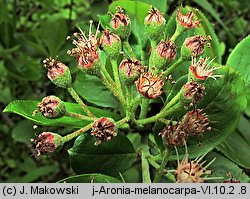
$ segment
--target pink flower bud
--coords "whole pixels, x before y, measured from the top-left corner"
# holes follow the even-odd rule
[[[112,119],[104,118],[100,118],[95,121],[92,127],[91,135],[92,135],[99,141],[95,142],[95,146],[96,145],[102,144],[100,143],[103,142],[111,141],[114,136],[117,136],[117,132],[116,127],[113,120]]]
[[[141,75],[139,79],[136,82],[137,88],[140,94],[141,94],[146,97],[151,99],[159,97],[162,93],[163,92],[162,89],[164,84],[164,80],[157,76],[154,76],[153,73],[149,72],[146,73]]]

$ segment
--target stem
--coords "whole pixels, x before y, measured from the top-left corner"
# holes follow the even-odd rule
[[[184,60],[183,60],[181,56],[177,61],[166,70],[164,72],[163,71],[161,75],[163,79],[164,78],[167,77],[174,69],[182,63],[183,63]]]
[[[116,122],[117,129],[118,128],[122,126],[126,123],[128,122],[129,118],[127,117],[124,118]]]
[[[137,58],[136,57],[135,54],[134,54],[131,46],[128,41],[127,39],[125,42],[124,40],[123,46],[124,44],[124,49],[126,49],[128,53],[130,58],[133,59]]]
[[[124,97],[123,93],[120,79],[118,69],[117,61],[113,59],[112,58],[111,63],[112,67],[115,81],[116,87],[118,92],[120,96],[122,96],[123,99]],[[125,106],[126,108],[126,103],[124,104]]]
[[[91,128],[93,124],[93,123],[90,124],[72,133],[67,135],[62,138],[63,139],[62,142],[64,143],[69,141],[83,133],[84,133],[90,129],[91,129]]]
[[[177,121],[174,121],[162,118],[159,118],[158,121],[162,123],[167,125],[167,123],[168,125],[171,121],[174,125],[177,124]]]
[[[105,86],[112,92],[115,97],[117,97],[121,104],[122,108],[123,109],[126,105],[126,101],[123,95],[120,94],[120,92],[118,92],[117,88],[111,83],[113,82],[109,82],[104,76],[104,75],[101,74],[99,78],[100,78]]]
[[[143,183],[151,183],[151,181],[149,169],[149,164],[147,159],[149,155],[149,146],[147,144],[148,140],[148,136],[142,136],[142,141],[141,150],[142,172],[142,177]]]
[[[141,109],[139,117],[139,119],[142,119],[146,117],[148,109],[149,104],[149,100],[145,98],[143,98],[142,101],[141,105]]]
[[[149,60],[149,71],[151,71],[153,66],[154,66],[153,59],[154,53],[154,49],[156,45],[156,41],[152,40],[150,41],[151,43],[151,54]]]
[[[89,121],[93,121],[97,118],[90,117],[83,115],[75,113],[70,112],[66,112],[65,115],[66,116],[76,118],[82,120]]]
[[[167,177],[171,182],[176,182],[175,176],[169,172],[171,171],[169,170],[164,169],[163,171],[163,175]],[[151,155],[148,159],[149,163],[156,169],[158,170],[160,167],[160,165],[154,160],[152,156]]]
[[[101,68],[102,74],[105,79],[107,79],[108,82],[114,87],[116,87],[116,85],[109,73],[107,71],[104,65],[102,64],[101,63]]]
[[[177,27],[174,34],[172,36],[170,40],[175,41],[181,33],[185,31],[186,29],[186,28],[182,26],[177,23]]]
[[[170,153],[167,148],[166,150],[165,148],[165,151],[163,153],[163,157],[162,162],[158,170],[157,171],[153,182],[156,183],[160,182],[162,176],[166,165],[168,161]]]
[[[165,117],[170,114],[181,106],[180,105],[179,103],[166,110],[164,110],[165,108],[159,112],[159,113],[154,116],[148,118],[137,120],[136,123],[137,125],[141,125],[154,122],[160,118],[163,117]]]
[[[77,93],[72,86],[70,87],[67,88],[67,89],[70,94],[75,100],[83,109],[87,114],[89,116],[95,118],[94,114],[90,111],[86,105],[86,104],[83,103],[83,102]]]

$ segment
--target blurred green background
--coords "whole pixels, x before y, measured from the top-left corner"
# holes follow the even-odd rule
[[[70,168],[67,152],[67,148],[74,143],[68,143],[61,152],[55,156],[49,157],[44,156],[37,158],[29,139],[40,132],[48,129],[45,127],[34,127],[32,123],[17,115],[2,113],[3,109],[12,101],[18,99],[30,99],[41,100],[45,95],[55,94],[64,100],[69,101],[73,101],[64,90],[60,88],[56,88],[47,78],[41,63],[43,59],[49,56],[58,56],[60,61],[69,65],[74,75],[77,71],[76,62],[66,53],[71,47],[71,42],[66,42],[66,37],[76,31],[78,26],[87,31],[89,24],[89,20],[93,19],[97,23],[97,14],[103,14],[107,12],[111,0],[44,0],[40,1],[32,0],[0,0],[0,115],[0,182],[55,182],[74,173]],[[188,1],[168,0],[162,0],[166,2],[167,12],[167,18],[180,4],[193,6],[202,10],[212,23],[221,43],[221,49],[223,56],[224,64],[230,52],[235,46],[240,41],[250,33],[250,0],[192,0]],[[250,126],[249,121],[249,115],[244,115],[244,127]],[[63,134],[71,130],[68,128],[55,129]],[[141,0],[144,2],[150,3],[150,0]],[[50,132],[54,130],[53,128],[49,128]]]

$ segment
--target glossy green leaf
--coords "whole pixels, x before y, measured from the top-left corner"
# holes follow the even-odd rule
[[[32,127],[33,127],[33,125],[30,121],[24,120],[19,122],[18,122],[13,129],[11,133],[12,133],[12,138],[16,141],[25,143],[30,144],[30,139],[34,137],[35,133]]]
[[[91,173],[99,173],[113,176],[117,176],[118,174],[123,172],[131,166],[135,160],[137,156],[133,147],[133,146],[126,136],[125,136],[118,132],[118,135],[111,140],[113,141],[108,142],[104,142],[97,146],[94,145],[95,141],[96,141],[94,137],[86,134],[79,136],[75,142],[74,146],[69,151],[72,169],[78,174]]]
[[[210,170],[212,170],[212,174],[211,176],[209,175],[208,177],[223,177],[223,179],[219,180],[210,180],[205,182],[222,182],[225,180],[231,180],[229,179],[239,180],[242,182],[249,182],[250,178],[244,173],[242,169],[241,169],[235,164],[233,162],[226,158],[221,155],[212,152],[205,156],[207,157],[203,158],[206,159],[208,163],[214,159],[215,158],[217,159],[207,168]]]
[[[239,122],[237,131],[236,131],[229,136],[223,143],[216,147],[224,154],[230,159],[241,166],[246,168],[250,168],[250,158],[246,157],[250,150],[250,133],[249,128],[250,130],[250,124],[248,120],[242,116]]]
[[[63,179],[57,182],[61,183],[118,183],[122,182],[113,177],[101,174],[97,174],[98,173],[94,174],[85,174],[73,176]]]
[[[95,76],[93,76],[83,73],[79,73],[76,78],[74,85],[74,87],[81,97],[82,97],[89,102],[94,104],[98,106],[105,107],[118,108],[119,104],[117,98],[111,93],[109,89],[105,87],[105,86],[101,81],[100,79]]]
[[[249,49],[250,43],[250,35],[249,35],[238,44],[233,50],[229,56],[227,62],[227,64],[231,66],[235,69],[241,73],[244,78],[246,86],[247,95],[248,99],[248,107],[246,111],[246,112],[250,117],[250,61],[249,57],[250,53],[250,47]]]
[[[39,113],[34,116],[32,115],[35,109],[37,111],[37,107],[38,101],[26,100],[17,100],[12,102],[5,108],[3,112],[6,112],[15,113],[24,117],[32,121],[37,124],[47,126],[66,126],[81,127],[85,126],[90,123],[88,122],[73,118],[64,116],[64,117],[57,119],[48,119],[40,115]],[[88,108],[98,117],[110,117],[116,120],[119,119],[119,118],[120,117],[113,113],[106,110],[104,110],[92,107]],[[82,114],[86,115],[78,104],[73,103],[65,102],[66,109],[70,112],[73,112]]]

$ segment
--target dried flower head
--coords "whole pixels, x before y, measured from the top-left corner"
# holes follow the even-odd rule
[[[163,31],[165,27],[166,21],[161,12],[155,8],[151,6],[151,8],[148,13],[144,20],[145,30],[147,33],[150,39],[157,40],[159,37],[159,33],[160,35]]]
[[[106,29],[103,33],[100,39],[100,43],[104,50],[107,55],[113,58],[117,57],[120,53],[121,49],[121,40],[118,35],[117,35],[113,33],[108,29]]]
[[[51,154],[57,150],[59,150],[61,147],[63,143],[62,141],[62,137],[59,135],[54,133],[48,132],[44,132],[39,135],[38,135],[37,139],[31,139],[31,141],[35,144],[35,148],[38,156],[43,155],[43,154],[47,155]]]
[[[166,144],[168,145],[175,146],[183,146],[186,142],[188,137],[182,124],[180,123],[178,123],[174,125],[173,126],[172,122],[166,126],[161,132],[162,137],[166,140]]]
[[[80,28],[80,33],[74,33],[74,35],[77,40],[73,39],[71,40],[73,41],[72,43],[77,47],[67,51],[67,53],[75,58],[78,64],[79,69],[83,69],[81,70],[92,68],[95,64],[95,62],[99,60],[99,55],[97,50],[98,50],[99,43],[97,37],[98,32],[99,34],[98,27],[95,34],[91,32],[92,23],[94,22],[90,21],[90,27],[88,37]],[[66,40],[71,39],[71,38],[69,35]]]
[[[42,99],[42,102],[38,103],[38,108],[40,112],[44,117],[52,119],[57,118],[63,117],[65,115],[66,111],[66,109],[63,101],[61,101],[58,97],[51,95],[53,96],[48,96]]]
[[[92,135],[99,141],[95,142],[95,145],[98,145],[102,143],[100,142],[106,142],[112,140],[113,137],[118,135],[117,134],[116,127],[113,120],[112,119],[104,118],[100,118],[95,121],[92,127],[91,135]]]
[[[176,18],[179,23],[180,24],[186,28],[192,29],[198,26],[199,26],[200,22],[199,20],[194,21],[194,15],[193,11],[188,12],[187,14],[183,14],[179,8],[177,11]]]
[[[149,72],[145,72],[147,73],[142,74],[136,82],[136,83],[139,93],[146,97],[151,99],[159,97],[162,93],[163,91],[162,89],[164,84],[164,80],[161,78],[157,76],[154,76],[153,73]]]
[[[209,36],[196,35],[191,37],[190,37],[185,40],[185,45],[190,51],[192,55],[192,56],[196,56],[201,55],[204,51],[205,46],[206,44],[209,48],[211,46],[210,42],[212,39],[212,38],[209,34]]]
[[[63,88],[66,88],[70,86],[72,82],[72,80],[69,68],[64,64],[60,62],[55,59],[51,58],[46,58],[43,62],[44,66],[48,71],[47,75],[50,80],[56,85]]]
[[[155,65],[159,65],[161,66],[165,64],[165,63],[169,61],[170,62],[175,59],[176,53],[176,46],[174,42],[170,40],[165,40],[167,41],[162,41],[156,46],[154,54],[154,63]]]
[[[198,82],[192,81],[191,82],[184,85],[183,88],[183,93],[184,103],[188,102],[189,104],[189,106],[193,106],[193,105],[198,103],[202,100],[205,95],[205,87],[201,84],[196,83]]]
[[[183,125],[188,135],[199,135],[203,134],[206,130],[211,130],[211,127],[207,126],[209,125],[209,120],[206,114],[201,112],[203,111],[200,109],[196,109],[191,111],[190,111],[185,114],[183,121]]]
[[[176,182],[179,183],[202,183],[206,180],[206,176],[203,175],[209,175],[211,174],[211,170],[206,170],[207,168],[215,159],[210,162],[209,164],[204,167],[202,167],[203,165],[206,161],[200,162],[201,161],[203,157],[200,158],[195,160],[191,161],[188,159],[188,155],[186,154],[184,158],[180,163],[178,160],[178,166],[176,170]]]
[[[116,7],[116,12],[113,16],[112,14],[112,20],[111,18],[110,24],[113,29],[117,35],[123,39],[127,39],[130,34],[131,28],[131,23],[129,17],[126,15],[124,10],[119,6]]]
[[[219,69],[220,67],[213,66],[211,67],[210,65],[213,60],[212,60],[208,63],[206,62],[210,59],[206,58],[202,58],[201,56],[198,62],[196,62],[196,57],[193,57],[192,60],[192,62],[189,68],[190,73],[192,77],[196,80],[205,80],[209,77],[214,78],[212,79],[220,78],[223,76],[221,75],[215,75],[213,74],[215,70]]]
[[[119,68],[119,74],[120,72],[121,76],[125,78],[125,80],[128,80],[132,82],[137,78],[138,78],[143,69],[143,68],[140,61],[133,59],[131,59],[127,58],[120,63]]]

